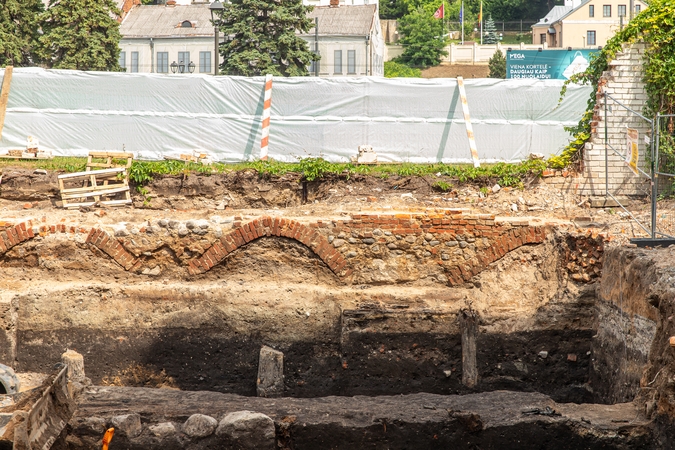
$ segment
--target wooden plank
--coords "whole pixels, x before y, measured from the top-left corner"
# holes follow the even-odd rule
[[[126,169],[122,167],[118,168],[104,169],[86,172],[77,172],[66,174],[58,175],[57,179],[64,179],[73,178],[77,179],[78,177],[87,178],[91,176],[92,174],[98,176],[98,175],[113,174],[118,174],[126,171]]]
[[[97,205],[96,204],[108,206],[121,206],[133,203],[129,198],[124,200],[103,200],[99,202],[94,201],[77,203],[71,203],[65,204],[64,202],[63,208],[72,208]]]
[[[64,189],[61,193],[61,198],[78,198],[94,196],[110,195],[111,194],[128,191],[130,187],[126,186],[123,186],[115,188],[111,188],[108,186],[98,186],[94,189],[84,188]]]
[[[1,140],[6,115],[6,111],[8,102],[8,98],[10,91],[11,82],[13,71],[13,66],[7,66],[5,69],[2,85],[0,93],[0,138]]]
[[[472,158],[474,167],[480,167],[480,164],[476,145],[474,133],[472,127],[467,99],[463,81],[463,77],[457,77],[457,81],[461,100],[467,133],[469,141]]]
[[[120,159],[133,158],[133,153],[127,152],[114,152],[96,151],[92,151],[88,154],[95,158],[104,158],[111,157],[116,159]]]
[[[462,360],[462,383],[467,387],[472,388],[476,386],[478,382],[477,356],[476,345],[476,339],[478,331],[477,317],[472,310],[460,312],[459,317],[461,336]]]

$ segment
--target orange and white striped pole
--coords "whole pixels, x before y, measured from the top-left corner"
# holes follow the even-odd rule
[[[265,80],[264,103],[262,126],[262,134],[260,158],[261,160],[266,161],[268,157],[269,132],[271,111],[272,78],[272,74],[267,74]]]
[[[472,158],[474,167],[480,167],[480,164],[476,144],[471,122],[468,105],[466,94],[463,81],[463,78],[458,76],[457,79],[463,111],[467,133],[469,141]]]

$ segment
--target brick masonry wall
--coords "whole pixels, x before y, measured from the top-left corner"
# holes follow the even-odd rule
[[[591,137],[584,150],[583,165],[584,178],[578,187],[580,195],[605,195],[605,133],[604,90],[620,103],[641,114],[647,99],[642,69],[645,48],[644,44],[635,44],[616,55],[615,59],[609,63],[609,70],[604,73],[600,81],[596,95],[597,101],[591,125]],[[652,129],[650,124],[609,99],[608,106],[612,109],[608,112],[607,125],[608,143],[622,155],[626,154],[626,127],[639,129],[640,166],[645,170],[645,157],[649,149],[644,140],[646,133]],[[649,185],[643,176],[635,176],[624,162],[624,157],[620,157],[609,150],[608,164],[609,182],[609,192],[615,195],[645,195],[649,193]]]
[[[450,286],[462,285],[508,253],[525,245],[540,244],[550,238],[552,230],[548,227],[530,225],[527,219],[503,218],[482,214],[468,214],[460,210],[448,210],[439,212],[394,214],[354,214],[350,218],[325,220],[301,221],[289,218],[264,216],[246,220],[236,216],[226,230],[174,223],[174,228],[160,223],[166,219],[138,228],[135,233],[143,235],[143,240],[150,243],[142,248],[135,239],[117,231],[63,224],[51,225],[30,221],[17,224],[0,224],[0,257],[15,246],[38,236],[45,236],[56,233],[74,238],[88,246],[98,255],[105,254],[127,271],[147,275],[153,267],[149,248],[166,244],[168,235],[184,246],[186,242],[198,239],[202,244],[197,251],[181,256],[179,262],[171,262],[188,280],[209,271],[242,246],[264,237],[288,238],[298,241],[313,251],[339,279],[348,284],[378,284],[408,282],[426,278]],[[590,277],[575,276],[576,281],[589,281],[598,274],[591,271],[602,261],[597,256],[587,268],[568,270],[572,273],[589,273]]]

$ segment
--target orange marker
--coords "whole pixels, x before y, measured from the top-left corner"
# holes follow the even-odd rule
[[[115,429],[113,428],[109,428],[105,433],[103,438],[102,441],[102,450],[108,450],[109,445],[113,437]]]

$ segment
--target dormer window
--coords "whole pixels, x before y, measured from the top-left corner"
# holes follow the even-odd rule
[[[191,21],[187,20],[186,20],[182,22],[181,23],[179,26],[181,28],[193,28],[194,26],[194,25]]]

